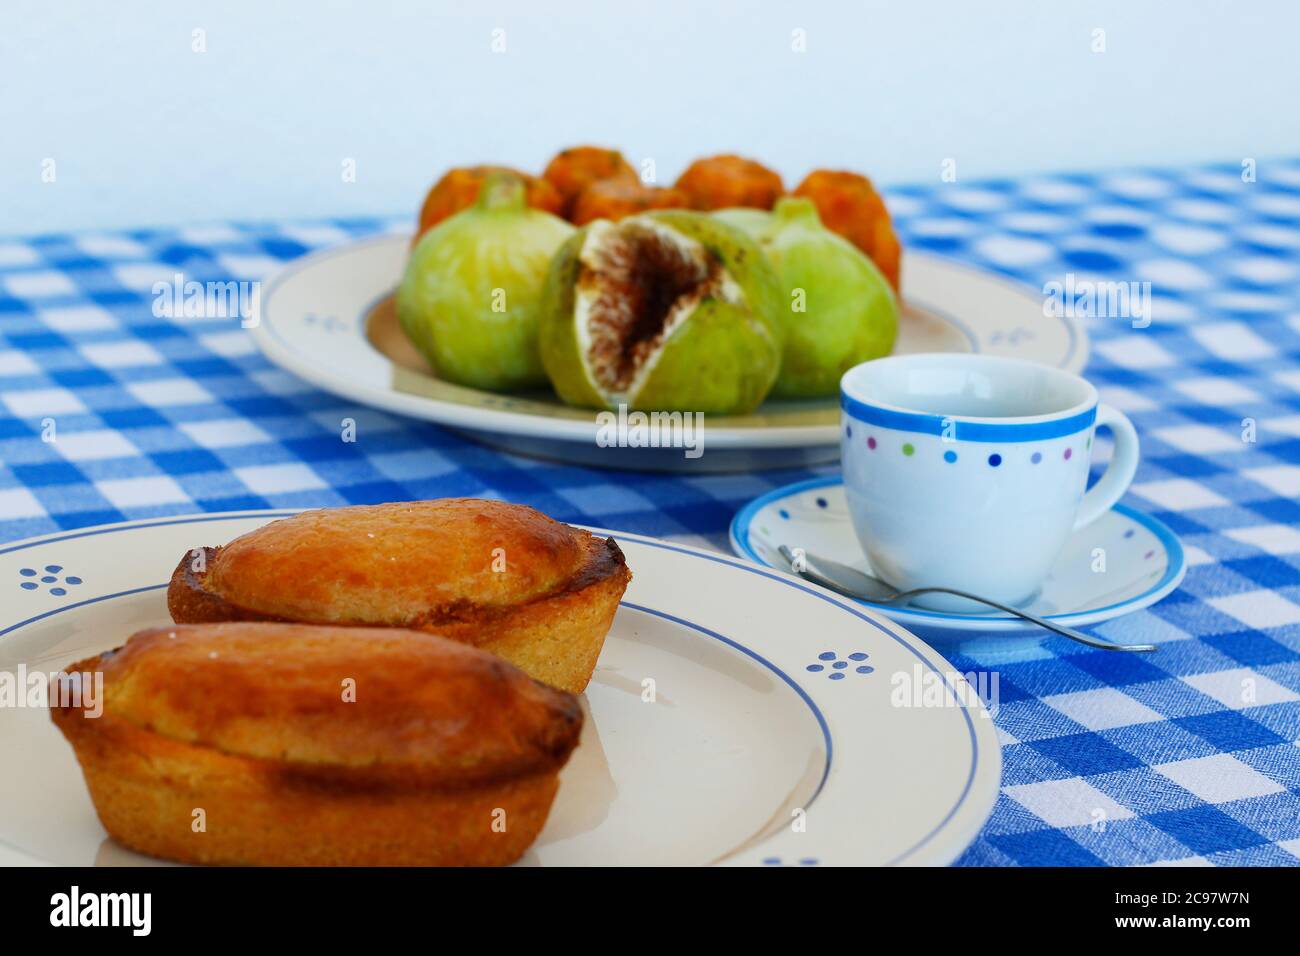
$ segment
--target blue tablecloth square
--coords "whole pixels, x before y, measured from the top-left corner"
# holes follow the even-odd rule
[[[197,449],[188,449],[159,453],[155,453],[150,456],[154,464],[163,472],[173,475],[189,475],[202,472],[225,470],[219,458],[210,452]]]
[[[1150,815],[1145,819],[1189,848],[1193,853],[1202,855],[1257,847],[1271,842],[1257,832],[1240,824],[1222,811],[1212,806],[1201,806],[1185,809],[1161,812]]]
[[[1201,737],[1224,753],[1284,743],[1280,737],[1262,725],[1235,711],[1219,711],[1219,712],[1173,719],[1173,724]]]
[[[1123,687],[1127,685],[1162,681],[1168,677],[1168,672],[1146,655],[1130,654],[1112,654],[1104,658],[1094,654],[1072,657],[1072,663],[1081,670],[1091,675],[1097,680],[1111,686]]]
[[[1106,740],[1100,734],[1082,733],[1041,739],[1028,744],[1058,764],[1071,775],[1086,776],[1144,767],[1142,761]]]
[[[1205,636],[1204,642],[1240,664],[1256,667],[1300,661],[1300,653],[1258,631],[1250,630],[1238,630],[1232,632]]]
[[[1041,854],[1049,854],[1055,865],[1066,866],[1105,866],[1105,862],[1062,831],[1045,829],[1026,833],[991,836],[986,839],[1016,863],[1022,865],[1035,865]]]
[[[1256,586],[1273,589],[1280,589],[1293,585],[1296,580],[1300,578],[1300,559],[1262,555],[1248,558],[1228,560],[1223,565],[1231,571],[1248,579]]]

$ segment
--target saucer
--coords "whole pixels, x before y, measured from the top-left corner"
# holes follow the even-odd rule
[[[1129,506],[1118,505],[1088,526],[1073,533],[1050,570],[1037,596],[1022,607],[1033,614],[1072,626],[1099,623],[1151,605],[1175,590],[1185,574],[1186,564],[1180,541],[1164,523]],[[851,524],[840,476],[798,482],[769,492],[744,506],[731,522],[730,537],[734,552],[757,563],[787,572],[790,568],[777,549],[783,544],[866,571],[871,571]],[[858,602],[904,624],[941,630],[990,632],[1043,631],[1035,625],[997,611],[971,614],[942,612],[908,606],[895,607],[862,601]]]

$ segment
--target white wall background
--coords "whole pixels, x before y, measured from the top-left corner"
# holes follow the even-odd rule
[[[559,147],[587,141],[621,147],[633,159],[654,158],[662,181],[698,154],[734,150],[765,160],[793,180],[815,165],[859,168],[885,184],[935,180],[943,158],[955,158],[960,179],[1033,171],[1300,155],[1300,4],[1284,0],[1149,2],[902,0],[892,3],[655,0],[651,3],[569,2],[421,3],[410,0],[371,3],[147,0],[113,3],[6,0],[0,10],[0,234],[21,234],[232,219],[413,212],[429,183],[447,166],[489,160],[536,169]],[[343,159],[356,159],[357,182],[342,182]],[[790,49],[794,29],[806,30],[807,53]],[[192,52],[193,30],[206,30],[206,53]],[[56,182],[41,182],[42,162],[55,159]],[[505,30],[506,53],[491,52],[494,29]],[[1091,52],[1095,28],[1105,29],[1106,52]]]

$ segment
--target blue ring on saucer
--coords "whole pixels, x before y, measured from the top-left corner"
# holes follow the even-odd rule
[[[1102,607],[1041,616],[1050,620],[1065,622],[1081,614],[1095,615],[1108,613],[1132,605],[1135,611],[1162,598],[1176,586],[1186,569],[1186,560],[1181,542],[1167,525],[1145,512],[1117,503],[1111,508],[1149,531],[1156,537],[1168,556],[1166,571],[1153,586],[1129,599]],[[738,555],[763,567],[773,567],[760,557],[749,542],[749,529],[757,513],[767,505],[806,491],[844,484],[840,475],[805,480],[780,487],[752,500],[737,512],[730,525],[730,539],[733,549]],[[960,614],[878,604],[860,599],[849,599],[886,615],[920,623],[949,621],[998,623],[1018,620],[1008,615]],[[1155,599],[1141,603],[1153,595],[1159,595]]]

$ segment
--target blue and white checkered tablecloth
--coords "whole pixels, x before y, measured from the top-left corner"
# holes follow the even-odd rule
[[[1001,696],[996,722],[1004,743],[1003,791],[984,831],[960,861],[966,864],[1300,864],[1300,321],[1300,161],[1260,161],[1253,183],[1237,167],[1054,176],[895,190],[888,197],[905,243],[1010,275],[1036,288],[1072,273],[1077,279],[1151,281],[1154,303],[1151,326],[1135,330],[1127,319],[1091,319],[1092,357],[1087,372],[1106,400],[1129,414],[1141,434],[1144,458],[1127,500],[1158,515],[1182,537],[1191,564],[1183,587],[1159,604],[1096,629],[1112,639],[1159,641],[1159,653],[1141,657],[1098,652],[1053,639],[1011,663],[970,655],[953,659],[964,670],[997,667]],[[272,507],[329,506],[454,495],[499,496],[537,506],[555,517],[725,548],[727,522],[748,499],[809,472],[690,477],[605,472],[505,456],[425,424],[355,407],[267,364],[235,320],[174,320],[153,315],[151,290],[155,281],[257,279],[304,252],[409,224],[404,220],[353,220],[307,224],[243,224],[0,240],[0,541],[145,516]],[[354,417],[364,441],[337,441],[342,416]]]

